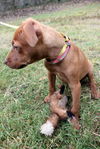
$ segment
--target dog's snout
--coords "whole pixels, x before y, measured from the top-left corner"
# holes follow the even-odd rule
[[[5,60],[4,63],[4,64],[9,65],[7,64],[11,63],[11,60],[9,58]]]
[[[7,64],[9,62],[6,60],[5,59],[4,64]]]

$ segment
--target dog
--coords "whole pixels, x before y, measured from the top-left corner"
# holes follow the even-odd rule
[[[78,121],[73,114],[73,113],[70,112],[67,107],[68,100],[67,96],[63,95],[65,87],[63,84],[60,89],[61,90],[59,90],[53,93],[55,94],[51,95],[50,102],[50,108],[52,113],[51,114],[48,118],[46,122],[41,126],[40,130],[41,134],[43,134],[47,136],[52,136],[53,133],[55,128],[57,127],[58,123],[60,120],[64,120],[68,119],[68,120],[72,125],[74,128],[79,130],[80,128],[79,122]]]
[[[50,101],[50,97],[55,91],[55,86],[56,76],[58,76],[60,80],[66,84],[68,84],[71,90],[72,98],[71,112],[78,118],[79,115],[80,105],[81,85],[79,81],[87,75],[89,79],[91,91],[91,96],[94,98],[99,98],[100,96],[99,92],[97,92],[95,80],[94,81],[93,68],[91,62],[87,59],[83,52],[68,38],[64,36],[60,33],[56,31],[56,30],[37,21],[33,19],[29,18],[19,26],[19,28],[15,31],[14,36],[12,42],[12,49],[8,54],[5,61],[5,64],[11,68],[16,69],[20,69],[25,67],[26,66],[42,59],[45,59],[45,67],[46,67],[48,71],[49,87],[49,95],[45,98],[45,102],[49,102]]]

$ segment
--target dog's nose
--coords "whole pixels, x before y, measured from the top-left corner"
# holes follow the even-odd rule
[[[6,60],[5,59],[4,64],[7,64],[8,61]]]

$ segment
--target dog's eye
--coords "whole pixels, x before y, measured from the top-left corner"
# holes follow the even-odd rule
[[[17,46],[13,46],[13,48],[17,50],[21,48]]]
[[[16,50],[20,51],[21,49],[22,48],[18,46],[14,46],[13,44],[13,49]]]
[[[20,46],[17,46],[13,45],[13,50],[19,51],[18,52],[18,53],[22,53],[22,50]]]

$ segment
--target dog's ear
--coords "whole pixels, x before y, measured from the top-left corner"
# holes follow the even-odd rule
[[[63,94],[65,89],[65,85],[62,85],[60,88],[60,94]]]
[[[25,35],[25,38],[28,44],[32,47],[34,47],[38,41],[38,36],[37,38],[36,32],[34,26],[35,25],[33,21],[31,20],[30,20],[26,22],[23,27],[23,31]]]

